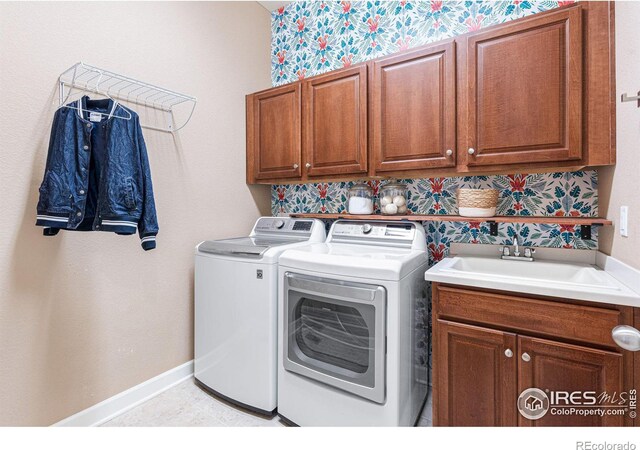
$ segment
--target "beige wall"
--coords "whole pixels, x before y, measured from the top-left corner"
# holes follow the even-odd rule
[[[0,208],[0,425],[49,425],[192,358],[193,247],[201,240],[247,233],[260,212],[269,213],[269,187],[248,188],[244,183],[245,139],[244,94],[269,87],[270,22],[268,13],[255,2],[199,3],[67,3],[0,3]],[[56,80],[59,73],[79,60],[196,96],[199,102],[193,119],[180,133],[176,143],[169,134],[145,130],[153,177],[160,227],[157,250],[143,252],[136,237],[102,233],[61,233],[56,237],[42,237],[42,230],[34,226],[38,187],[43,173],[51,121],[57,102]]]
[[[617,164],[613,167],[599,169],[599,192],[600,214],[615,221],[614,227],[605,227],[599,231],[599,242],[600,250],[640,270],[640,110],[635,103],[620,103],[620,96],[624,92],[634,96],[640,89],[640,2],[617,1],[615,18],[616,38],[616,80],[617,90],[616,103],[617,125]],[[619,233],[619,218],[621,205],[629,206],[628,237],[622,237]]]

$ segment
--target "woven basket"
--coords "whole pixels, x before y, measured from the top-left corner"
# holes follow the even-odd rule
[[[457,202],[460,216],[475,217],[489,217],[495,215],[498,201],[498,191],[494,189],[457,189]]]

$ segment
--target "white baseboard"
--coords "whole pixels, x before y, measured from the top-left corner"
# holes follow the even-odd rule
[[[148,400],[183,381],[193,376],[193,360],[176,367],[92,406],[52,425],[52,426],[59,427],[98,426]]]

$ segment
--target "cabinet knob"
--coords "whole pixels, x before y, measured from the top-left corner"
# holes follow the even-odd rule
[[[293,166],[294,169],[296,169],[300,166],[296,163],[294,163]]]
[[[475,149],[473,148],[469,148],[468,150],[468,154],[471,155],[475,154]]]
[[[522,360],[526,362],[528,362],[532,359],[531,358],[529,354],[525,352],[525,353],[522,354]]]
[[[507,358],[511,358],[513,355],[513,353],[511,349],[506,349],[504,353]]]
[[[449,157],[453,155],[453,151],[451,149],[447,149],[445,153],[447,157],[448,155]]]
[[[630,326],[625,325],[621,325],[613,328],[612,333],[612,337],[616,344],[622,348],[626,350],[633,351],[640,351],[640,331]]]
[[[310,163],[306,163],[305,166],[307,169],[311,167],[311,164]]]

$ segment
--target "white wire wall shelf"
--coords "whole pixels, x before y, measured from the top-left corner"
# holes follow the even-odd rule
[[[195,97],[187,95],[93,66],[79,62],[62,73],[59,77],[59,106],[62,107],[68,103],[74,91],[93,93],[111,98],[123,103],[141,106],[161,113],[153,115],[156,120],[164,122],[163,127],[149,123],[141,123],[143,128],[172,133],[183,128],[190,120],[194,112],[197,101]],[[175,108],[179,105],[185,119],[176,124],[174,115]]]

